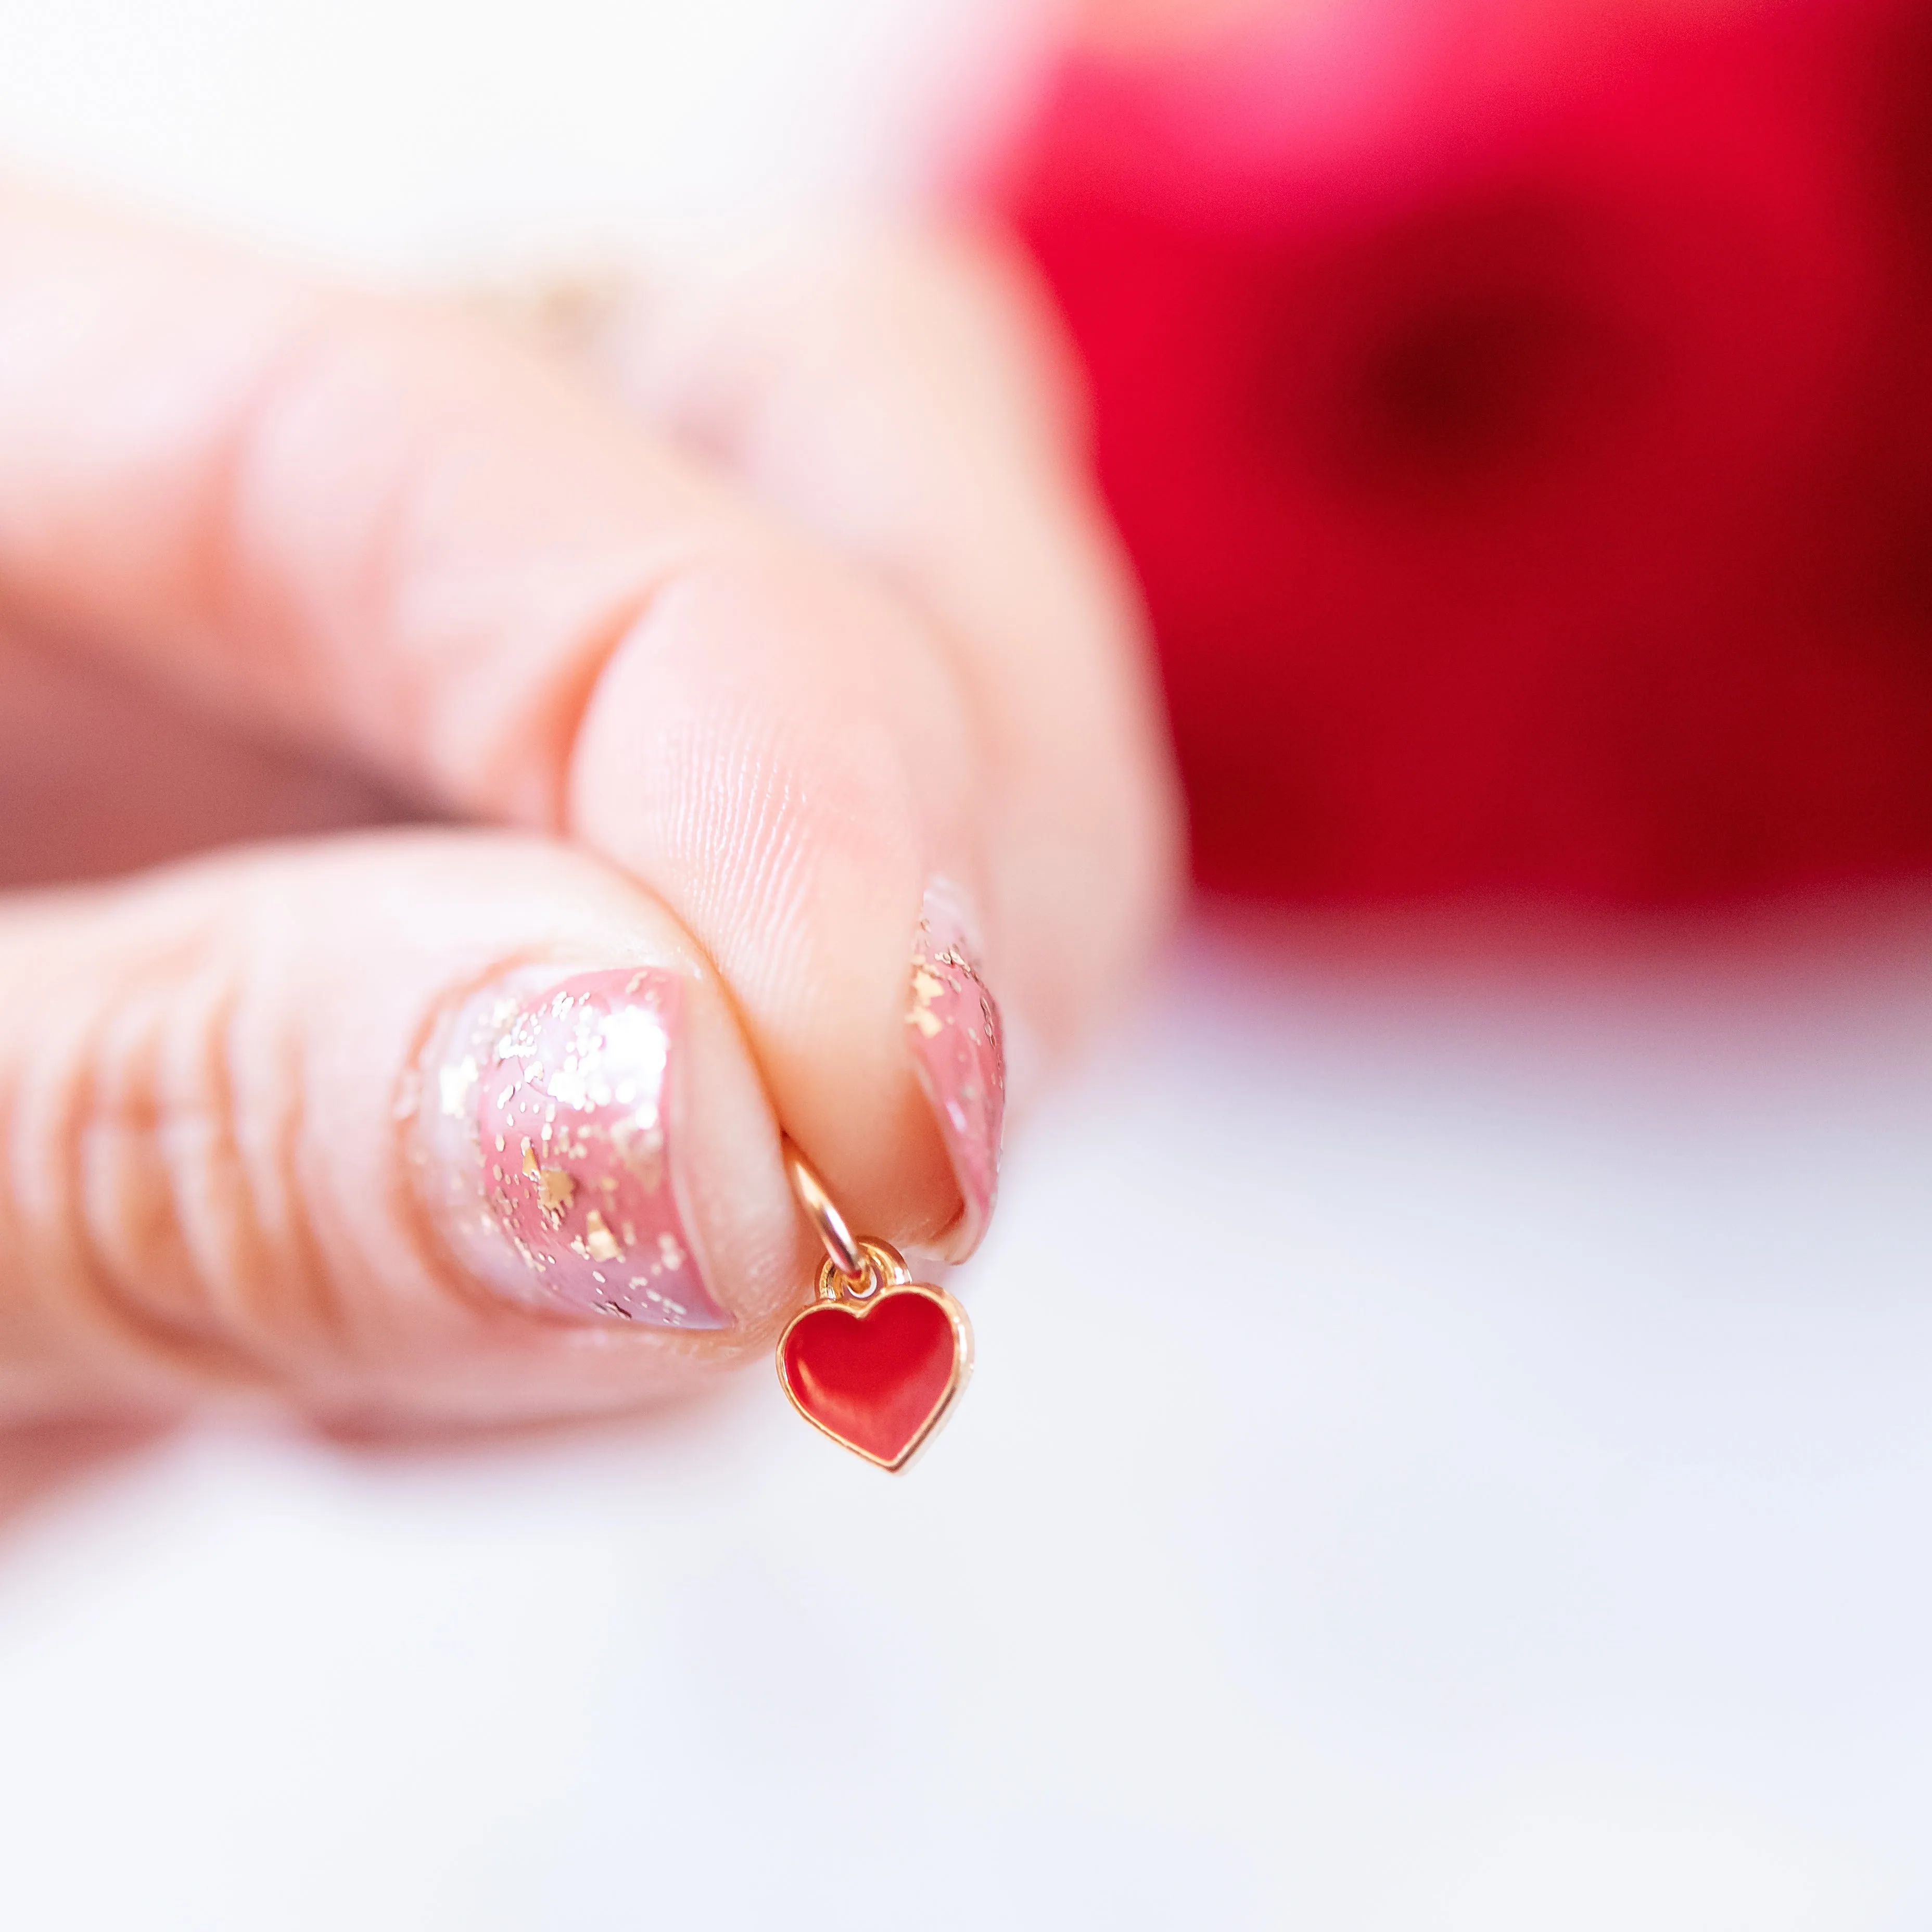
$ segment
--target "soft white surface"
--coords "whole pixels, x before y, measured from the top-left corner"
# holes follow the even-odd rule
[[[0,0],[0,160],[58,173],[321,259],[406,273],[638,239],[682,248],[729,224],[763,228],[902,198],[941,151],[966,138],[1009,94],[1060,0]]]
[[[903,1483],[848,1462],[798,1426],[763,1372],[704,1406],[633,1430],[460,1455],[362,1456],[236,1435],[190,1440],[50,1502],[0,1539],[0,1926],[220,1931],[626,1928],[1244,1928],[1877,1932],[1932,1918],[1932,914],[1865,908],[1749,934],[1608,935],[1526,956],[1496,926],[1196,935],[1147,1011],[1022,1142],[996,1239],[968,1279],[981,1366],[958,1421]],[[671,236],[715,214],[769,219],[889,197],[917,175],[904,134],[934,56],[986,14],[964,0],[705,0],[662,6],[0,0],[0,148],[323,256],[406,268],[587,235]]]

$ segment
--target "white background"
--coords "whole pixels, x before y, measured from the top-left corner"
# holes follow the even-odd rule
[[[1146,1008],[1020,1138],[995,1238],[966,1278],[981,1364],[961,1414],[910,1478],[888,1481],[809,1437],[760,1374],[706,1404],[622,1430],[470,1452],[354,1454],[270,1436],[191,1438],[68,1490],[15,1520],[0,1543],[0,1926],[27,1928],[404,1928],[1193,1927],[1769,1932],[1924,1927],[1932,1906],[1932,899],[1834,902],[1693,926],[1509,919],[1196,924]],[[681,6],[0,0],[0,144],[14,155],[329,261],[401,271],[621,236],[676,245],[713,221],[783,221],[903,195],[933,134],[984,112],[959,51],[984,40],[1009,73],[1024,56],[1024,9],[953,0],[692,0]]]

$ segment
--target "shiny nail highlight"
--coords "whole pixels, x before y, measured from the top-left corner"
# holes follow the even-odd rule
[[[437,1051],[420,1109],[428,1194],[461,1261],[486,1286],[524,1305],[578,1317],[676,1329],[722,1329],[730,1319],[707,1291],[677,1198],[674,1078],[682,988],[676,975],[650,968],[544,976],[533,969],[472,998],[455,1017]]]
[[[932,1107],[964,1203],[963,1213],[941,1244],[949,1258],[962,1261],[977,1246],[991,1219],[997,1192],[1005,1094],[1004,1060],[998,1008],[978,970],[965,923],[947,892],[929,891],[914,944],[906,1024],[917,1076]]]

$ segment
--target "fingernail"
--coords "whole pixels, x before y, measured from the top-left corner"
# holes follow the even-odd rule
[[[990,1220],[996,1198],[1005,1094],[1004,1059],[998,1008],[977,968],[977,945],[963,902],[952,888],[940,883],[928,890],[914,948],[907,1026],[918,1076],[934,1111],[964,1204],[962,1214],[940,1244],[946,1258],[962,1261],[978,1246]]]
[[[425,1192],[459,1260],[485,1287],[526,1306],[586,1319],[685,1330],[724,1328],[730,1319],[707,1292],[678,1197],[676,1082],[681,985],[675,974],[646,968],[560,974],[553,969],[526,969],[470,998],[431,1048],[417,1114],[424,1150]]]

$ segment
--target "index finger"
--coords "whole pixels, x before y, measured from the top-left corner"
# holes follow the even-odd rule
[[[978,982],[960,945],[977,938],[996,968],[1010,934],[921,931],[922,907],[988,903],[981,804],[991,781],[969,701],[918,621],[881,592],[763,521],[686,461],[622,424],[543,361],[466,320],[322,286],[14,188],[0,194],[0,585],[34,623],[136,659],[201,696],[297,738],[338,746],[441,806],[572,834],[618,861],[672,910],[721,969],[781,1117],[868,1227],[905,1240],[972,1240],[984,1222],[998,1128],[998,1043],[971,1025]]]

